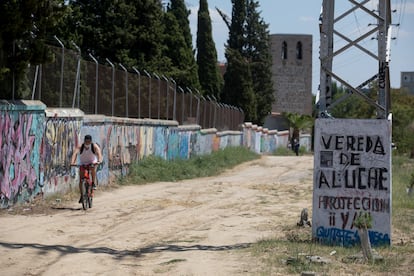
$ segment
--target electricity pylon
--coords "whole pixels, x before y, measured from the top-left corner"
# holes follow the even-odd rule
[[[335,16],[335,0],[323,0],[322,9],[320,19],[320,58],[321,64],[320,71],[319,118],[330,117],[328,110],[344,98],[342,98],[333,103],[332,92],[332,80],[336,80],[351,92],[344,97],[355,94],[361,97],[376,108],[378,118],[387,118],[390,105],[390,83],[389,72],[391,29],[391,15],[390,0],[378,0],[378,10],[371,10],[364,6],[372,0],[363,0],[359,2],[354,0],[348,0],[353,6],[348,10],[338,16]],[[332,66],[334,58],[338,55],[348,50],[353,47],[378,61],[378,73],[368,79],[356,87],[354,87],[333,71]],[[369,24],[370,27],[368,31],[353,40],[335,29],[335,24],[341,20],[354,13],[357,9],[361,10],[373,18],[378,23]],[[377,79],[379,90],[377,100],[375,101],[368,97],[362,90],[363,87]],[[360,44],[361,41],[375,34],[378,41],[378,50],[375,54]],[[341,48],[334,51],[334,34],[347,42],[347,44]]]

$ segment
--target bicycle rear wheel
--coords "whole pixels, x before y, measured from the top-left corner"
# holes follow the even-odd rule
[[[85,211],[88,207],[87,205],[88,203],[88,195],[87,186],[87,182],[88,181],[84,180],[82,182],[82,207]]]

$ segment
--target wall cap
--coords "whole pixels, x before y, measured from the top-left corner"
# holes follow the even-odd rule
[[[217,133],[217,129],[215,128],[211,128],[207,129],[202,129],[200,130],[201,134],[212,134]]]
[[[199,130],[201,129],[201,126],[199,125],[193,124],[191,125],[179,125],[178,127],[179,131],[184,131]]]
[[[46,108],[45,112],[47,117],[84,117],[84,112],[77,108]]]
[[[241,135],[244,133],[240,131],[235,131],[227,130],[225,131],[217,132],[217,136],[221,137],[222,136],[227,136],[234,135],[236,136]]]
[[[90,119],[86,121],[91,124],[94,120],[99,122],[100,120],[104,120],[106,124],[107,123],[125,124],[128,125],[148,125],[157,126],[155,125],[161,126],[170,126],[174,127],[178,126],[178,122],[173,120],[166,120],[150,119],[146,118],[142,119],[134,118],[120,117],[116,117],[108,116],[100,117],[100,115],[87,115]]]
[[[38,100],[6,100],[0,99],[0,110],[42,110],[42,111],[46,109],[46,105],[42,102]]]

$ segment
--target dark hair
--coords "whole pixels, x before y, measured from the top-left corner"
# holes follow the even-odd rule
[[[92,139],[91,135],[85,135],[84,140],[88,140],[92,141]]]

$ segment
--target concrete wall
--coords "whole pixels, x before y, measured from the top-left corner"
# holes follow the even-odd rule
[[[242,138],[243,137],[242,145],[257,153],[262,154],[270,154],[274,152],[277,148],[282,147],[287,147],[289,140],[289,131],[285,131],[269,130],[253,124],[251,123],[245,123],[244,125]]]
[[[41,156],[43,152],[42,142],[44,135],[45,112],[44,114],[45,105],[38,101],[20,101],[11,103],[2,101],[0,103],[0,201],[0,205],[4,206],[11,202],[20,202],[33,197],[42,192],[41,169],[43,164]]]
[[[57,193],[62,193],[72,189],[77,189],[78,181],[78,168],[70,168],[70,161],[74,148],[82,144],[84,135],[91,134],[94,143],[100,144],[103,155],[103,162],[97,169],[97,177],[100,185],[106,185],[117,178],[127,175],[130,163],[138,162],[146,156],[155,155],[167,160],[182,159],[187,159],[193,156],[208,154],[227,147],[238,146],[244,146],[260,154],[270,154],[278,147],[286,147],[289,135],[288,131],[271,131],[250,123],[245,124],[242,131],[229,131],[219,132],[215,129],[203,129],[198,125],[189,125],[181,126],[175,121],[110,117],[99,115],[86,115],[79,109],[47,109],[45,105],[38,101],[26,101],[14,102],[0,101],[0,147],[1,151],[0,160],[0,207],[4,208],[11,205],[33,199],[36,195],[47,196]]]

